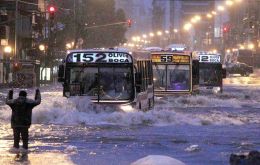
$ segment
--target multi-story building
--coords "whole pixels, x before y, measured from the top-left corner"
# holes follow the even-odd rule
[[[206,14],[214,9],[214,1],[202,0],[195,1],[191,0],[187,0],[183,1],[170,1],[171,11],[170,10],[171,16],[171,26],[178,29],[182,29],[185,23],[190,21],[193,16],[197,15],[203,17],[205,17]],[[190,30],[190,32],[186,32],[180,31],[179,35],[182,35],[182,40],[172,41],[175,42],[186,42],[187,45],[192,49],[207,49],[211,48],[212,44],[212,40],[214,35],[214,19],[207,19],[203,18],[199,23],[194,25],[196,27]]]
[[[38,0],[25,0],[21,1],[5,0],[0,0],[0,13],[1,17],[0,24],[0,37],[1,41],[0,50],[0,83],[7,83],[12,81],[12,74],[14,63],[14,61],[27,60],[30,56],[35,42],[38,38],[41,30],[38,25],[37,19],[37,15],[39,15]],[[8,47],[9,51],[4,51],[4,47]]]

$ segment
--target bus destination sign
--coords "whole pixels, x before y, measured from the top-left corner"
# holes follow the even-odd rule
[[[189,64],[190,62],[190,57],[187,55],[182,55],[166,54],[152,54],[152,62],[165,63],[172,63],[185,64]]]
[[[206,55],[199,55],[199,62],[216,63],[220,63],[220,55],[208,55],[204,54]]]
[[[67,56],[66,62],[73,63],[132,63],[132,59],[130,55],[126,53],[122,52],[74,52],[76,53],[72,53]]]

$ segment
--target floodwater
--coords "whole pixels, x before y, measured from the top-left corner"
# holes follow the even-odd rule
[[[33,124],[30,130],[30,151],[28,161],[21,164],[38,164],[40,161],[43,164],[60,164],[119,165],[128,165],[137,160],[148,155],[166,155],[180,160],[188,165],[227,165],[229,161],[229,157],[231,153],[245,153],[251,150],[260,150],[260,90],[259,75],[256,74],[249,77],[240,77],[234,76],[229,78],[224,81],[224,93],[220,94],[208,94],[193,96],[181,96],[160,98],[156,98],[156,105],[153,110],[146,112],[140,112],[134,109],[118,112],[113,111],[110,107],[106,107],[104,111],[97,107],[93,107],[88,98],[77,98],[67,99],[62,96],[60,85],[42,88],[42,104],[35,108],[33,114]],[[9,107],[2,105],[0,108],[0,164],[14,164],[13,159],[14,155],[9,154],[8,150],[12,145],[12,131],[9,123],[11,111]],[[4,95],[7,91],[1,90],[0,94]]]

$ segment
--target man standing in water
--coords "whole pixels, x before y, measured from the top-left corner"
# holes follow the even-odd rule
[[[23,145],[23,149],[20,151],[23,153],[27,153],[28,151],[28,139],[29,133],[28,135],[28,130],[31,124],[32,114],[32,110],[33,108],[41,103],[41,97],[39,89],[36,89],[35,98],[35,100],[29,99],[27,97],[27,92],[23,90],[19,92],[19,96],[17,99],[13,99],[13,90],[10,90],[7,97],[6,102],[6,104],[10,106],[12,110],[11,122],[11,126],[13,130],[14,143],[13,148],[9,151],[18,153],[19,151],[19,146],[20,136],[22,137]]]

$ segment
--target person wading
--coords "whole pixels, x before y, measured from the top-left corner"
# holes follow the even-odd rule
[[[13,99],[13,90],[10,90],[7,97],[6,102],[7,106],[8,104],[12,110],[11,121],[11,126],[13,130],[14,143],[13,148],[9,151],[14,152],[19,152],[19,146],[20,136],[22,137],[23,145],[23,149],[21,149],[21,152],[28,152],[28,139],[29,133],[28,135],[28,130],[31,124],[32,114],[32,110],[33,108],[41,103],[41,97],[39,89],[36,89],[35,98],[35,100],[29,99],[27,98],[27,94],[25,90],[20,91],[19,96],[17,99]]]

